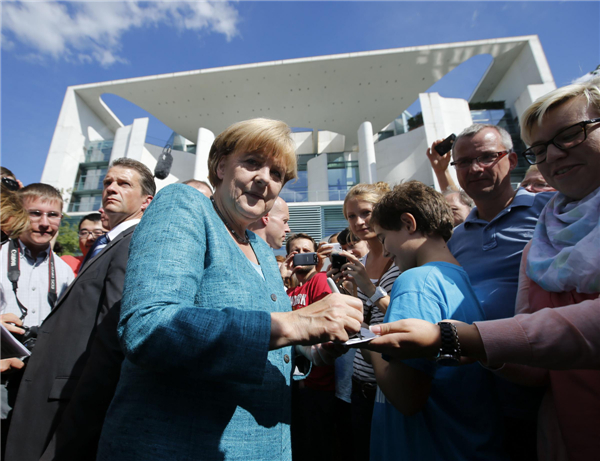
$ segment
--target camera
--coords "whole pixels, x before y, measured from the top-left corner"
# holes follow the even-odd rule
[[[331,267],[332,269],[341,270],[341,267],[348,262],[348,260],[346,256],[337,253],[333,253],[332,255],[331,253]]]
[[[23,325],[18,327],[25,330],[25,333],[21,335],[17,334],[14,334],[15,338],[17,338],[31,353],[35,346],[37,340],[38,334],[38,326],[27,327]]]
[[[316,265],[318,264],[318,258],[316,252],[310,253],[301,253],[294,255],[293,260],[293,266],[297,266]]]

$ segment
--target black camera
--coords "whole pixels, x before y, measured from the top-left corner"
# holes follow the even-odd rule
[[[18,327],[25,330],[25,333],[21,335],[17,334],[14,334],[15,338],[17,338],[31,353],[35,346],[37,340],[38,334],[38,326],[28,327],[23,325]]]
[[[346,256],[337,253],[333,253],[332,255],[331,253],[331,267],[332,269],[341,270],[342,266],[348,262],[348,260]]]
[[[294,255],[293,260],[293,266],[317,265],[319,260],[316,253],[312,252],[313,253],[301,253]]]

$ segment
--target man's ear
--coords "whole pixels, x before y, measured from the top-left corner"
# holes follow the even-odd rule
[[[142,212],[144,212],[151,202],[154,196],[148,195],[143,203],[142,202],[141,208]]]
[[[267,213],[266,215],[261,218],[261,222],[266,226],[268,224],[269,218],[269,214]]]
[[[508,154],[510,165],[510,170],[508,171],[512,171],[518,164],[518,157],[516,153],[514,152],[512,152]]]
[[[417,229],[417,226],[416,221],[414,217],[411,213],[402,213],[401,217],[401,221],[403,225],[407,227],[407,229],[410,234],[414,233]]]

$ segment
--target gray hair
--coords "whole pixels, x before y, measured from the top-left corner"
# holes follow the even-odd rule
[[[442,195],[445,197],[454,194],[458,194],[459,198],[462,203],[472,209],[475,205],[473,199],[463,190],[457,190],[449,188],[442,192]]]
[[[461,138],[470,138],[482,130],[488,128],[495,129],[500,136],[501,140],[504,147],[507,151],[512,152],[513,148],[513,144],[512,139],[510,135],[505,129],[501,127],[496,125],[486,124],[473,124],[466,128],[459,134],[454,142],[454,147]]]

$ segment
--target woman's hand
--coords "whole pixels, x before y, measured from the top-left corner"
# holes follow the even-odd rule
[[[318,263],[316,266],[316,271],[319,272],[321,271],[324,265],[325,261],[333,252],[333,245],[328,243],[322,242],[318,247],[317,251]]]
[[[341,272],[343,275],[345,280],[349,280],[359,287],[364,294],[369,298],[375,294],[376,286],[372,283],[364,265],[360,261],[360,260],[350,253],[344,251],[344,252],[339,253],[348,258],[348,263],[344,264]]]
[[[17,327],[23,325],[22,321],[13,313],[8,313],[0,315],[0,321],[5,328],[9,331],[13,333],[21,335],[25,333],[24,329]]]
[[[290,345],[311,345],[330,341],[345,342],[351,336],[359,331],[363,320],[362,307],[362,302],[358,299],[350,296],[338,294],[330,294],[324,298],[304,308],[289,312],[276,312],[271,314],[271,332],[270,349],[276,349]]]
[[[372,325],[370,328],[378,337],[363,345],[362,348],[384,353],[398,359],[421,358],[426,358],[433,357],[437,355],[441,345],[441,336],[439,326],[424,320],[416,319],[406,319],[393,322],[376,325]]]

